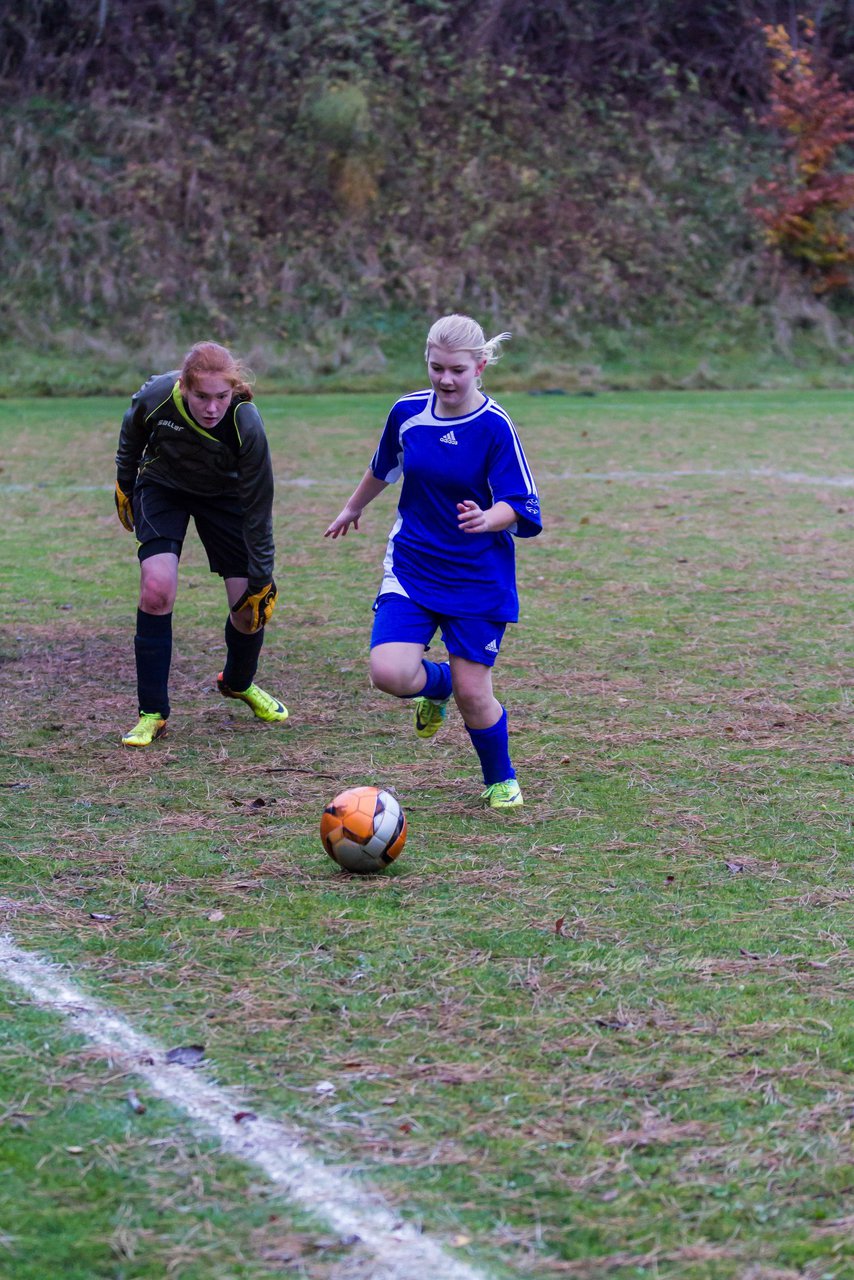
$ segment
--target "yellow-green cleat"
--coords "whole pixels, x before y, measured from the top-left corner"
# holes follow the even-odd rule
[[[481,795],[481,799],[490,809],[506,809],[520,807],[524,804],[520,787],[516,778],[491,784]]]
[[[167,721],[158,713],[140,713],[140,718],[135,727],[122,737],[122,745],[133,747],[147,747],[166,731]]]
[[[244,691],[240,692],[233,690],[225,684],[222,672],[217,676],[217,686],[221,694],[225,697],[241,700],[249,706],[257,718],[268,723],[282,723],[288,719],[288,711],[283,703],[253,683]]]
[[[448,699],[438,701],[422,696],[414,699],[414,723],[416,735],[423,739],[429,739],[437,733],[446,718]]]

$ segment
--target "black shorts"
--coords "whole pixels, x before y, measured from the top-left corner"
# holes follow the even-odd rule
[[[146,480],[135,487],[133,495],[134,522],[140,562],[159,553],[170,552],[180,557],[190,518],[194,520],[197,532],[206,552],[211,572],[226,578],[248,576],[248,556],[243,533],[243,511],[239,498],[227,495],[203,496],[172,488]]]

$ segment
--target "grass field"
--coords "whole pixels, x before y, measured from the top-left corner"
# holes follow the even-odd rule
[[[313,1153],[380,1192],[399,1213],[485,1277],[700,1280],[843,1280],[854,1275],[851,740],[851,599],[854,466],[847,392],[504,395],[541,484],[546,533],[518,547],[522,620],[507,636],[496,675],[527,805],[505,816],[480,812],[475,761],[457,714],[431,744],[413,737],[408,707],[370,691],[365,673],[371,604],[394,505],[390,492],[370,507],[361,532],[333,544],[321,535],[366,467],[389,396],[263,397],[277,475],[276,523],[280,598],[258,679],[291,708],[287,727],[265,727],[212,690],[221,663],[224,595],[191,537],[181,572],[169,735],[145,753],[122,750],[118,737],[135,719],[132,637],[138,575],[132,542],[112,513],[113,456],[123,400],[1,401],[4,595],[0,929],[165,1046],[204,1045],[206,1077],[238,1091],[255,1111],[297,1125]],[[0,1059],[0,1277],[16,1280],[251,1280],[284,1275],[324,1280],[374,1277],[369,1251],[290,1203],[183,1114],[13,985],[6,985]],[[410,837],[398,864],[379,878],[346,877],[324,855],[316,833],[323,804],[345,785],[376,782],[396,790],[409,816]]]

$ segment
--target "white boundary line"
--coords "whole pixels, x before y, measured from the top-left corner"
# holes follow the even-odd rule
[[[0,935],[0,976],[26,992],[39,1005],[62,1015],[76,1032],[106,1051],[113,1062],[143,1078],[156,1093],[216,1136],[223,1151],[257,1167],[297,1205],[322,1219],[344,1237],[355,1236],[374,1256],[381,1269],[372,1268],[370,1280],[488,1280],[487,1276],[446,1253],[441,1246],[399,1219],[375,1191],[365,1189],[344,1172],[327,1167],[307,1151],[295,1128],[262,1116],[236,1123],[235,1113],[250,1110],[235,1094],[201,1078],[194,1069],[166,1063],[164,1047],[133,1028],[127,1021],[63,979],[57,966],[18,947],[9,935]]]
[[[840,488],[854,488],[854,475],[825,475],[765,468],[723,468],[685,468],[677,470],[651,471],[635,469],[604,471],[567,470],[560,473],[540,474],[538,478],[541,484],[552,480],[569,479],[577,481],[621,482],[630,481],[669,482],[697,478],[723,478],[743,481],[752,480],[780,481],[787,484]],[[110,485],[67,485],[60,482],[40,485],[34,483],[0,484],[0,493],[29,492],[36,490],[70,492],[114,492]],[[305,476],[292,478],[276,478],[276,487],[307,488],[339,488],[340,482],[333,479],[320,479]]]

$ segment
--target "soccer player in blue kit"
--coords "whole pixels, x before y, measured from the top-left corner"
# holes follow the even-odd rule
[[[371,637],[370,674],[373,686],[400,698],[414,698],[416,734],[432,738],[444,721],[452,694],[480,761],[485,788],[481,798],[493,810],[520,807],[524,799],[510,758],[507,713],[492,691],[492,671],[507,624],[519,620],[513,537],[534,537],[542,530],[538,492],[515,428],[507,413],[480,389],[485,366],[496,361],[507,332],[487,340],[479,323],[456,313],[437,320],[428,333],[425,356],[431,388],[404,396],[393,405],[369,469],[324,536],[335,538],[358,526],[365,506],[403,475],[397,517],[389,537]],[[437,629],[441,631],[450,661],[433,663],[424,656]]]

